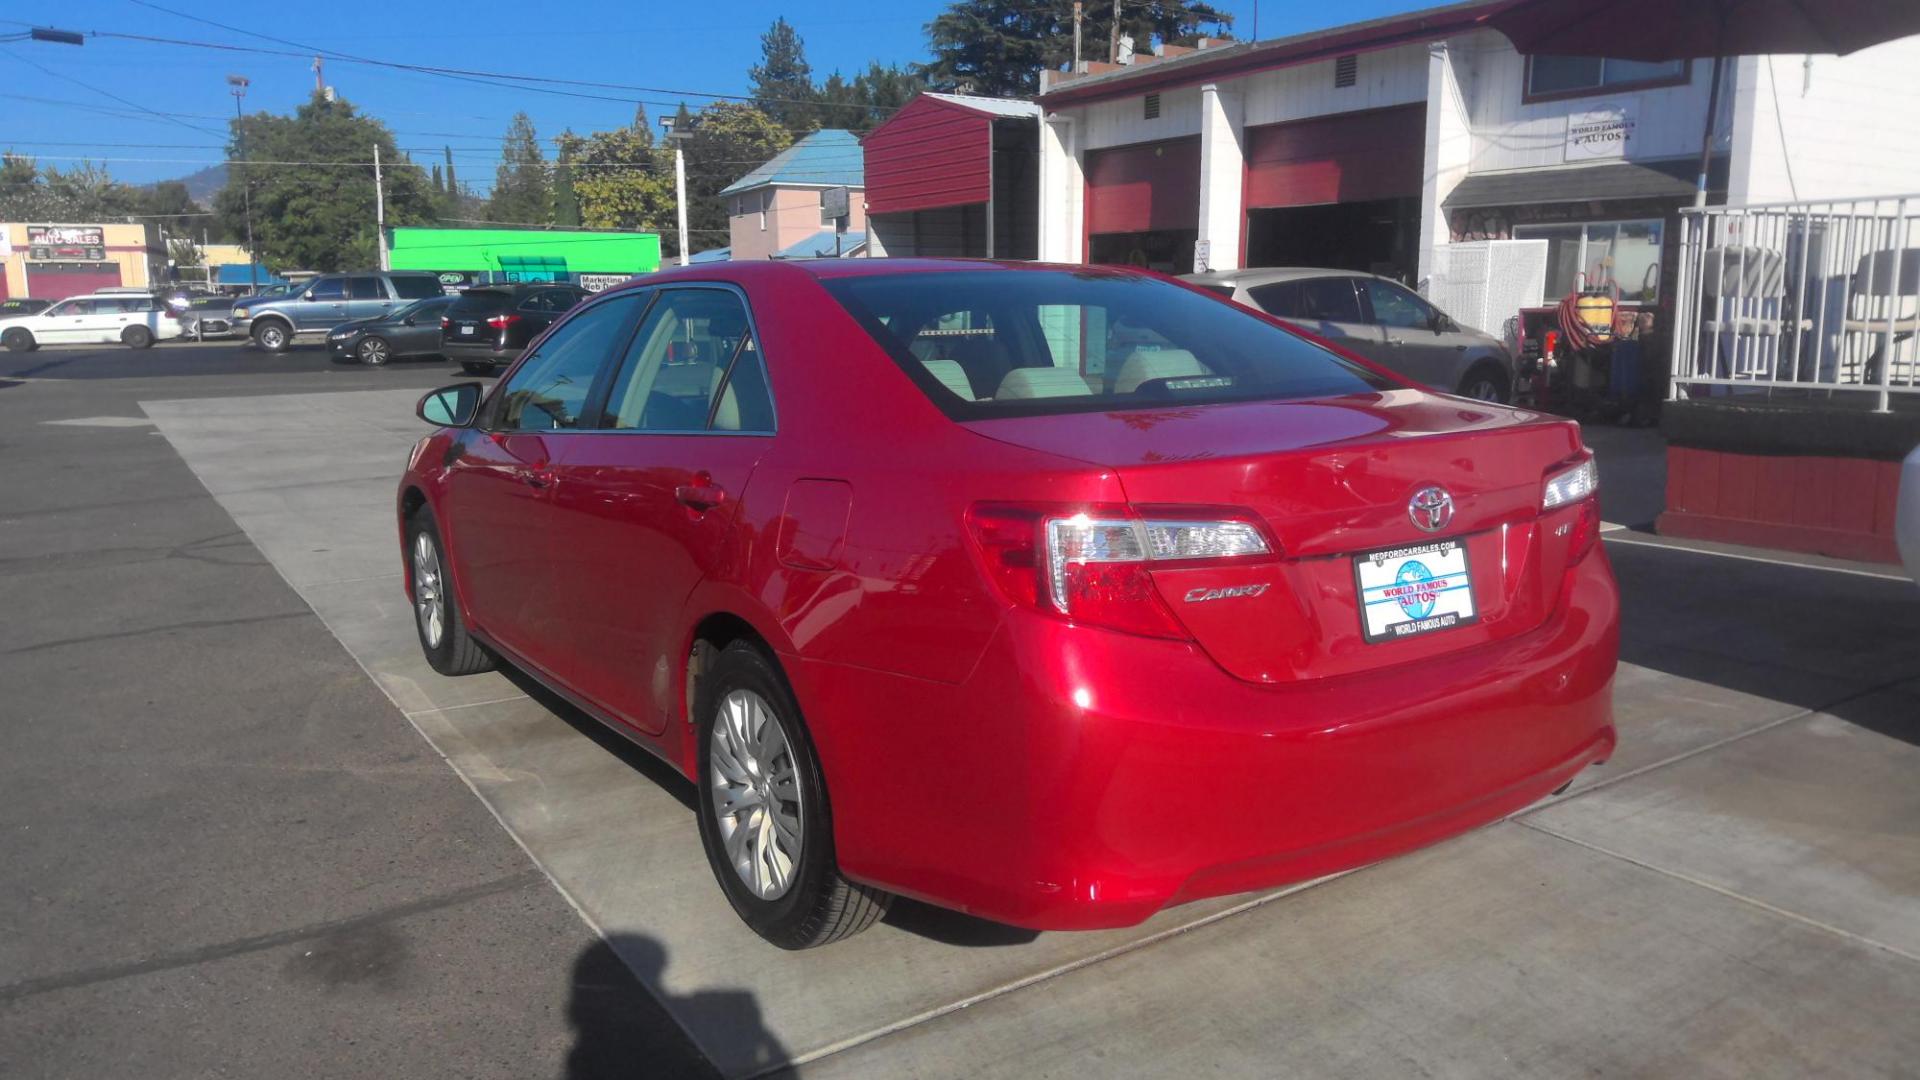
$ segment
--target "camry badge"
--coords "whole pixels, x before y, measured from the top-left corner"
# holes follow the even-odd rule
[[[1408,510],[1412,523],[1425,532],[1438,532],[1450,524],[1454,510],[1453,498],[1445,489],[1437,486],[1429,486],[1417,491],[1409,501]]]
[[[1260,596],[1270,588],[1270,582],[1245,585],[1215,588],[1202,587],[1193,589],[1186,593],[1184,599],[1188,603],[1192,603],[1244,597],[1250,598]]]

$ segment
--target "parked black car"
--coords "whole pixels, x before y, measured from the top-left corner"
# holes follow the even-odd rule
[[[430,356],[437,358],[441,352],[441,319],[455,302],[456,297],[438,296],[419,300],[383,317],[352,321],[333,328],[327,336],[331,356],[338,362],[357,361],[370,366],[380,366],[395,358]]]
[[[462,292],[441,321],[442,333],[441,354],[459,363],[468,374],[485,374],[503,368],[518,359],[529,343],[568,310],[590,295],[582,287],[564,283],[524,283],[471,288]]]
[[[26,298],[0,299],[0,318],[39,314],[52,304],[52,300]]]

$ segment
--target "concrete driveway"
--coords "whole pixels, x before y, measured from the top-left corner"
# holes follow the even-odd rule
[[[718,893],[697,845],[688,784],[511,673],[444,680],[420,661],[401,586],[391,507],[398,467],[421,429],[411,415],[414,390],[142,402],[144,410],[224,509],[612,949],[633,969],[724,1075],[756,1077],[797,1067],[805,1076],[1263,1076],[1914,1075],[1920,1058],[1920,610],[1920,592],[1881,568],[1821,565],[1674,547],[1639,533],[1610,532],[1607,546],[1626,591],[1625,659],[1617,686],[1620,754],[1560,798],[1425,852],[1294,889],[1175,908],[1135,930],[1034,935],[907,903],[866,936],[799,955],[768,948],[739,924]]]

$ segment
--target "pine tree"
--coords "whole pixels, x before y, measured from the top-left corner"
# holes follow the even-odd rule
[[[552,224],[554,207],[550,169],[542,152],[533,123],[524,111],[513,116],[503,140],[502,156],[487,209],[488,218],[497,222],[544,226]]]
[[[450,201],[458,199],[461,193],[456,177],[454,161],[450,146],[445,146],[444,150],[445,160],[445,191]]]
[[[812,82],[811,68],[806,59],[803,41],[790,23],[780,16],[761,38],[762,62],[750,68],[751,94],[754,105],[778,123],[796,132],[811,131],[821,124],[813,104],[820,97]]]
[[[1040,69],[1061,69],[1071,64],[1073,32],[1072,0],[957,0],[925,27],[933,60],[918,72],[933,86],[944,88],[970,86],[975,93],[991,96],[1022,96],[1036,94]],[[1234,17],[1198,0],[1136,0],[1123,8],[1119,33],[1132,36],[1141,51],[1155,42],[1185,44],[1205,32],[1210,36],[1224,36]],[[1112,22],[1111,4],[1087,2],[1082,26],[1083,60],[1105,60]]]
[[[578,227],[582,222],[581,208],[576,185],[575,151],[581,141],[569,130],[565,130],[557,141],[557,166],[554,172],[553,201],[553,224],[564,227]]]

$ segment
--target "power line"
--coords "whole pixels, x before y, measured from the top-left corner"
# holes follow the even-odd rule
[[[171,117],[67,75],[57,72],[38,63],[7,50],[0,50],[0,54],[34,68],[48,75],[68,82],[126,105],[140,112],[149,114],[179,126],[205,134],[220,136],[225,133],[200,127]]]
[[[529,75],[389,61],[328,50],[234,26],[176,10],[145,0],[130,0],[134,4],[175,17],[301,50],[297,53],[277,53],[301,58],[315,54],[327,59],[409,71],[495,86],[505,82],[608,89],[732,101],[864,109],[870,112],[893,112],[896,108],[845,103],[840,104],[801,99],[757,98],[745,95]],[[237,45],[97,31],[93,35],[191,47],[273,54],[277,51]],[[602,100],[665,105],[677,103],[548,90],[542,91],[540,85],[515,88]]]

